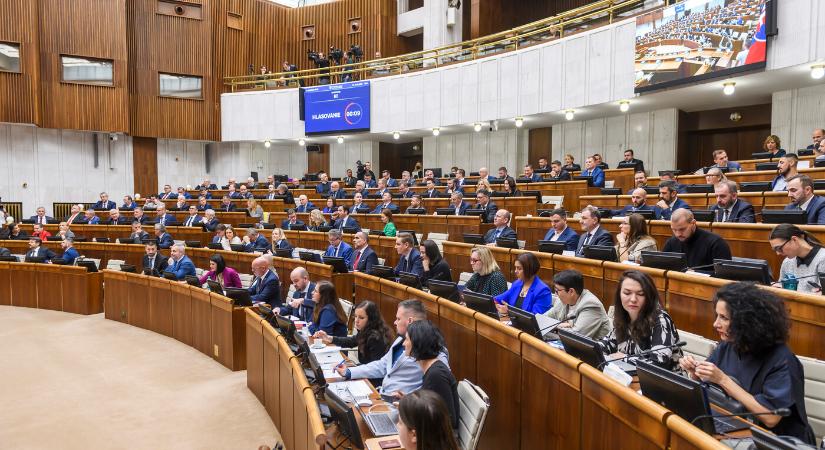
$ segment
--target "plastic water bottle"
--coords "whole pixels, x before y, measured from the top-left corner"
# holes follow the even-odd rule
[[[782,280],[782,286],[784,289],[793,290],[793,291],[797,290],[798,285],[798,281],[793,274],[787,274]]]

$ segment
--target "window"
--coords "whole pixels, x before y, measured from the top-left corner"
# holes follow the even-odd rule
[[[20,73],[20,44],[5,42],[0,42],[0,71]]]
[[[113,86],[113,61],[110,60],[75,56],[61,55],[62,71],[62,81],[65,82],[108,86]]]
[[[161,73],[159,74],[160,90],[160,96],[178,97],[183,98],[198,99],[202,99],[202,77]]]

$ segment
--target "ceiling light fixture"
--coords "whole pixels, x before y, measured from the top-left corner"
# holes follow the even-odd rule
[[[730,96],[734,94],[735,92],[735,87],[736,83],[734,82],[727,82],[723,84],[723,93],[726,95]]]
[[[264,143],[265,148],[270,148],[271,146],[271,142],[268,140],[267,139]]]
[[[344,142],[344,136],[338,136],[337,139],[338,144],[343,144]]]
[[[304,147],[306,143],[304,139],[302,138],[301,137],[298,141],[299,146]]]
[[[565,112],[565,116],[566,120],[570,121],[574,119],[575,115],[574,117],[575,111],[571,109]]]
[[[629,110],[630,106],[630,101],[628,100],[623,100],[619,102],[619,108],[621,112],[626,112]]]
[[[433,128],[432,131],[433,136],[439,136],[440,132],[440,129],[438,128]]]
[[[397,140],[400,139],[400,132],[396,131],[394,132],[393,133],[393,139]]]
[[[825,75],[825,64],[821,65],[815,65],[811,67],[811,71],[810,73],[812,78],[817,80],[822,79]]]
[[[521,117],[516,117],[515,120],[515,125],[517,128],[521,128],[522,127],[524,123],[524,119]]]
[[[478,123],[478,122],[473,125],[473,128],[475,132],[480,132],[482,128],[482,127],[481,123]]]

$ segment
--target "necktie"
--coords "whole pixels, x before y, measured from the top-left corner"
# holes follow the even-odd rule
[[[149,267],[150,269],[154,269],[154,263],[155,257],[150,257],[150,261]]]
[[[723,217],[722,221],[725,222],[727,222],[729,217],[730,210],[726,208],[723,213]]]
[[[336,247],[335,254],[334,256],[338,257],[340,248],[340,245]]]
[[[362,251],[358,251],[353,265],[353,269],[357,269],[360,259]]]
[[[191,216],[188,220],[187,218],[186,226],[191,226],[192,224],[192,220],[193,220]]]
[[[500,236],[503,230],[499,229],[500,230],[497,230],[495,235],[495,239],[498,239]]]
[[[583,245],[589,245],[590,240],[592,236],[592,234],[591,233],[587,233],[585,240]]]

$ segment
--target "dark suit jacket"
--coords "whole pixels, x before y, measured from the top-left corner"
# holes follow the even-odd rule
[[[148,216],[144,214],[138,219],[136,219],[133,215],[132,217],[128,217],[128,223],[130,224],[136,220],[142,224],[142,225],[147,223],[148,221],[149,223],[149,218]]]
[[[466,213],[467,208],[468,210],[470,205],[466,202],[462,201],[458,209],[458,215],[465,215]],[[451,203],[448,207],[454,210],[457,208],[453,205]]]
[[[269,304],[271,306],[278,306],[282,304],[281,299],[280,282],[277,276],[270,271],[267,271],[263,278],[257,280],[248,290],[253,303],[262,302]]]
[[[256,240],[244,246],[246,251],[250,252],[258,250],[259,251],[264,251],[270,248],[270,243],[263,235],[259,234]]]
[[[105,203],[105,204],[101,201],[96,202],[93,206],[93,209],[105,209],[109,210],[118,208],[115,202],[111,200],[110,200]]]
[[[568,181],[572,180],[572,177],[570,173],[566,170],[562,169],[559,174],[558,177],[553,178],[553,179],[561,181]]]
[[[825,198],[815,195],[811,200],[807,208],[807,224],[825,224]],[[793,210],[798,209],[798,205],[790,204],[785,206],[785,210]]]
[[[40,246],[37,251],[30,249],[25,253],[26,257],[35,256],[45,257],[47,261],[49,261],[56,257],[56,254],[51,250],[45,247]]]
[[[588,245],[613,246],[614,244],[612,235],[601,226],[599,227],[593,236],[592,236]],[[576,251],[577,256],[582,256],[582,248],[586,239],[587,233],[583,232],[579,237],[579,240]]]
[[[394,270],[396,275],[401,272],[407,272],[415,274],[420,278],[423,276],[423,266],[420,253],[418,250],[413,248],[410,253],[409,257],[405,258],[401,257]],[[407,261],[408,258],[409,263]]]
[[[670,220],[673,211],[681,208],[692,209],[686,202],[681,199],[677,199],[671,207],[666,209],[657,208],[659,212],[656,217],[662,220]]]
[[[498,206],[490,200],[487,205],[485,213],[481,216],[482,220],[486,223],[492,223],[496,214],[498,210]],[[473,209],[480,209],[483,207],[479,204],[473,205]]]
[[[158,248],[163,249],[167,249],[171,247],[174,243],[172,236],[168,233],[163,233],[157,240],[157,244]]]
[[[295,211],[301,213],[308,213],[313,209],[315,209],[315,205],[311,202],[308,201],[306,205],[301,205],[296,208]]]
[[[360,225],[356,219],[352,217],[348,216],[346,219],[346,224],[342,223],[345,219],[339,219],[334,222],[333,228],[340,229],[344,227],[352,227],[360,231],[361,229]]]
[[[317,193],[325,193],[330,191],[330,184],[331,183],[328,182],[324,183],[320,183],[315,186],[315,189]]]
[[[175,216],[170,214],[167,214],[163,216],[163,218],[159,217],[155,217],[154,222],[155,223],[161,223],[162,220],[164,222],[162,223],[166,226],[176,225],[177,223]]]
[[[38,223],[38,216],[36,215],[29,217],[29,220],[35,223]],[[54,218],[49,216],[44,216],[45,220],[46,218],[47,223],[51,223],[54,222]]]
[[[623,208],[619,210],[615,210],[611,211],[613,216],[626,216],[636,211],[654,211],[654,218],[656,218],[658,214],[657,215],[657,210],[654,206],[648,205],[643,205],[640,207],[636,207],[632,205],[627,205]]]
[[[182,280],[186,275],[196,276],[196,271],[195,267],[193,263],[189,257],[184,255],[183,257],[172,265],[167,266],[167,270],[173,272],[178,280]]]
[[[756,215],[753,206],[749,203],[741,199],[737,199],[737,200],[733,207],[730,211],[727,222],[746,223],[755,223]],[[717,204],[710,209],[714,211],[715,221],[721,222],[724,216],[724,210]]]
[[[385,207],[390,210],[394,213],[398,213],[399,209],[398,205],[395,204],[391,202]],[[384,207],[383,203],[380,203],[372,210],[372,214],[380,214],[382,210]]]
[[[346,192],[342,189],[338,189],[340,190],[333,192],[331,189],[329,192],[329,197],[333,198],[334,199],[344,199],[346,196]]]
[[[485,234],[484,239],[484,243],[496,243],[497,238],[505,238],[514,239],[518,238],[516,232],[510,226],[505,226],[502,230],[498,237],[495,236],[497,232],[496,228],[491,229]]]
[[[603,170],[599,167],[595,167],[595,168],[589,171],[584,169],[581,173],[582,176],[592,176],[593,178],[592,183],[594,187],[604,187],[605,183],[605,175]]]
[[[81,224],[86,223],[85,215],[81,212],[82,213],[78,213],[73,222],[69,223],[72,224]],[[64,221],[69,222],[72,216],[70,213],[64,220]]]
[[[120,216],[116,221],[113,221],[113,219],[109,218],[106,219],[101,222],[101,224],[108,225],[126,225],[131,224],[131,220],[125,217]]]
[[[285,316],[293,315],[302,320],[311,321],[315,305],[315,303],[312,299],[312,293],[315,289],[316,286],[314,282],[310,282],[305,291],[306,292],[299,292],[297,291],[293,292],[292,299],[303,299],[303,303],[297,308],[293,308],[288,305],[282,306],[280,313]]]
[[[200,223],[201,225],[205,227],[208,231],[213,232],[215,231],[220,222],[217,218],[213,218],[210,222],[205,222],[205,217]]]
[[[149,234],[145,231],[140,232],[142,233],[132,233],[127,240],[131,240],[134,244],[142,244],[144,240],[149,240],[150,238]]]
[[[200,226],[203,220],[203,217],[196,215],[190,226]],[[189,221],[190,216],[188,216],[181,222],[181,226],[187,226],[187,222]]]
[[[357,270],[366,274],[370,274],[373,266],[379,263],[377,255],[372,249],[371,247],[367,246],[362,250],[362,254],[358,261],[357,267],[351,267],[352,270]],[[354,249],[352,259],[353,266],[355,261],[358,251]]]
[[[353,256],[354,252],[352,246],[351,246],[345,242],[341,242],[339,245],[337,257],[343,258],[344,261],[347,267],[352,267]],[[325,252],[323,256],[335,256],[336,248],[330,245]]]
[[[565,242],[565,251],[576,251],[578,246],[579,239],[579,235],[568,226],[562,233],[559,238],[556,242]],[[555,230],[551,227],[542,240],[550,241],[554,234],[555,234]]]
[[[434,189],[431,191],[424,191],[422,194],[422,198],[440,198],[442,195],[438,190]]]
[[[227,212],[235,211],[237,208],[234,203],[229,203],[231,204],[226,205],[222,203],[219,207],[218,210],[222,211]]]
[[[407,192],[402,194],[403,193],[394,194],[393,197],[396,198],[412,198],[415,193],[414,191],[408,190]]]
[[[164,193],[160,193],[157,195],[158,199],[162,200],[173,199],[177,199],[178,196],[176,192],[170,192],[168,195]]]
[[[292,229],[289,223],[289,219],[284,219],[281,224],[281,228],[285,230],[290,230]],[[298,227],[305,226],[305,223],[299,220],[296,220],[295,226]]]
[[[163,273],[166,269],[168,265],[168,257],[164,256],[159,253],[156,253],[155,258],[154,265],[151,267],[154,275],[159,275]],[[142,268],[149,268],[149,257],[146,255],[144,255],[142,261]]]

